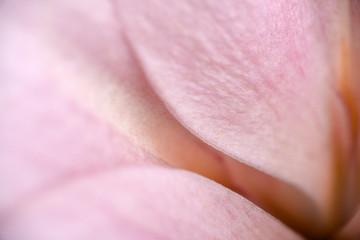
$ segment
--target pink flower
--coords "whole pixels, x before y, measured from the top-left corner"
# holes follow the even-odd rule
[[[85,1],[6,0],[0,3],[0,135],[0,238],[5,240],[112,239],[287,239],[318,238],[355,239],[360,237],[359,87],[360,37],[360,2],[355,0],[300,1],[228,0],[221,1],[191,0],[176,1],[144,0]]]

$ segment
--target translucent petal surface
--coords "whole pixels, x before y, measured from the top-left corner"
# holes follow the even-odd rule
[[[346,216],[352,216],[354,201],[334,197],[342,185],[339,176],[345,172],[344,159],[349,147],[348,118],[342,97],[336,89],[339,73],[334,46],[339,46],[339,7],[335,1],[324,4],[288,2],[262,7],[261,1],[236,3],[226,2],[221,6],[199,1],[168,6],[152,1],[146,3],[129,1],[122,5],[111,5],[107,2],[92,0],[84,4],[72,1],[30,1],[20,7],[17,1],[10,1],[10,22],[1,21],[1,61],[6,61],[2,74],[9,81],[2,93],[5,109],[11,109],[10,101],[18,104],[3,121],[5,153],[12,159],[17,156],[51,154],[58,145],[64,154],[57,154],[57,160],[50,167],[66,166],[63,174],[84,171],[86,163],[79,162],[79,169],[71,170],[71,163],[86,148],[90,161],[110,155],[117,166],[120,154],[106,138],[113,135],[115,146],[128,140],[94,118],[93,114],[110,123],[116,130],[125,134],[134,142],[174,166],[192,170],[217,181],[241,193],[287,223],[297,219],[297,229],[317,228],[329,219],[342,215],[328,210],[344,202],[348,203]],[[165,108],[162,99],[167,103],[170,110],[191,130],[216,148],[260,170],[255,170],[213,149],[189,133]],[[40,147],[22,150],[35,135],[44,130],[45,134],[32,143]],[[54,126],[65,124],[63,138],[54,135]],[[17,178],[3,167],[7,182]],[[74,103],[74,95],[76,100],[91,110],[92,115]],[[111,162],[94,163],[94,168],[112,166]],[[40,169],[29,174],[34,178],[43,179]],[[79,136],[79,144],[68,145],[63,143]],[[98,133],[81,134],[89,128],[99,129]],[[146,79],[149,78],[162,100],[152,90]],[[341,193],[351,192],[355,186],[351,185]],[[14,135],[10,128],[16,128],[21,134]],[[67,115],[74,115],[75,121],[68,119]],[[11,166],[18,165],[19,157]],[[70,163],[60,162],[65,157]],[[30,105],[26,99],[34,99]],[[34,124],[33,131],[27,128]],[[29,81],[25,84],[17,79]],[[339,165],[342,170],[334,171]],[[126,47],[130,44],[133,52]],[[7,188],[6,196],[11,196]]]
[[[336,213],[329,218],[330,209],[340,209],[338,202],[340,180],[344,169],[340,167],[344,162],[349,146],[348,114],[337,85],[339,80],[338,52],[343,35],[342,28],[349,29],[340,20],[349,13],[349,9],[343,6],[341,1],[282,1],[270,2],[261,0],[253,1],[184,1],[168,4],[158,0],[144,2],[138,1],[119,1],[120,19],[125,22],[127,36],[154,87],[176,117],[187,127],[202,139],[214,147],[235,158],[292,184],[311,196],[323,212],[324,221],[335,218]]]
[[[2,225],[0,236],[6,240],[26,239],[31,240],[80,239],[78,240],[105,239],[212,239],[302,239],[277,221],[238,195],[213,182],[196,175],[186,172],[166,169],[148,168],[136,168],[111,171],[67,184],[28,204],[19,209],[7,218],[7,223]]]

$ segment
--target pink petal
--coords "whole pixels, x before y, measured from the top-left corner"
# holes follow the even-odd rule
[[[61,65],[61,62],[46,62],[44,50],[38,46],[43,44],[31,35],[37,35],[29,29],[30,34],[20,28],[17,23],[4,16],[9,12],[2,11],[0,23],[0,108],[2,112],[0,119],[0,212],[2,214],[12,208],[42,191],[52,188],[64,181],[91,173],[119,167],[138,165],[166,165],[163,161],[151,156],[145,158],[133,157],[138,153],[150,155],[139,148],[130,143],[127,137],[116,131],[108,124],[100,119],[83,106],[78,104],[73,97],[61,89],[55,81],[58,76],[52,73],[52,67]]]
[[[114,11],[108,2],[92,0],[85,5],[79,2],[71,1],[47,2],[37,1],[29,2],[26,6],[20,7],[14,2],[8,3],[6,12],[9,20],[7,32],[3,36],[10,36],[6,48],[11,56],[15,49],[18,53],[26,52],[29,57],[29,62],[37,62],[40,66],[36,74],[51,76],[51,81],[92,111],[96,115],[110,123],[116,130],[125,134],[134,142],[160,158],[170,162],[173,166],[189,169],[229,186],[229,178],[218,153],[191,134],[172,117],[158,98],[151,90],[142,71],[126,45],[122,36],[122,29],[114,15]],[[15,54],[15,62],[14,66],[23,65],[21,54]]]
[[[0,107],[4,113],[0,119],[0,157],[1,161],[0,168],[0,212],[12,206],[29,194],[33,194],[44,189],[54,187],[65,178],[75,178],[90,173],[125,165],[164,164],[160,160],[149,157],[145,160],[133,157],[135,152],[141,151],[138,147],[134,147],[124,135],[120,134],[107,124],[100,120],[51,83],[53,79],[51,75],[41,77],[41,71],[34,74],[28,69],[29,65],[21,68],[21,73],[0,71],[0,78],[3,79],[0,90]],[[17,55],[22,58],[20,66],[29,62],[34,62],[34,59],[28,59],[24,50],[25,55]],[[26,78],[21,76],[23,74],[28,76]],[[11,52],[16,53],[12,47]]]
[[[8,45],[3,44],[4,48],[8,54],[5,59],[14,59],[12,73],[21,74],[20,78],[28,75],[25,65],[37,77],[46,73],[51,81],[51,84],[40,84],[40,88],[51,86],[55,92],[59,91],[57,84],[69,91],[71,96],[67,97],[70,103],[64,105],[72,105],[74,94],[81,105],[81,111],[87,114],[82,108],[86,106],[94,113],[112,124],[117,130],[129,136],[132,141],[142,146],[150,152],[169,162],[173,165],[195,171],[231,187],[223,161],[228,158],[210,148],[187,132],[167,111],[161,102],[147,84],[145,78],[138,64],[126,47],[122,36],[122,29],[114,15],[115,12],[106,1],[88,1],[86,5],[76,1],[54,1],[50,2],[30,1],[22,7],[16,6],[16,1],[9,2],[13,4],[10,14],[10,26],[1,36],[7,38]],[[263,174],[244,165],[234,164],[230,159],[225,162],[230,164],[234,172],[233,176],[237,181],[238,187],[250,198],[266,209],[282,207],[286,210],[295,206],[294,212],[308,212],[315,213],[312,202],[307,199],[306,203],[301,202],[304,198],[301,192],[290,185],[280,183],[274,178]],[[93,127],[84,128],[83,132],[69,134],[69,142]],[[59,94],[60,99],[66,97],[62,89]],[[16,69],[19,65],[23,66],[20,73]],[[105,143],[103,148],[114,150]],[[44,110],[49,111],[51,101]],[[287,171],[285,167],[274,171]],[[38,102],[46,102],[48,96]],[[73,111],[65,110],[67,116]],[[16,130],[18,125],[10,124]],[[50,148],[49,154],[56,151]],[[286,180],[294,184],[291,178]],[[323,181],[318,185],[327,185]],[[69,132],[75,131],[70,127]],[[99,142],[106,143],[107,139]],[[274,176],[281,176],[274,172]],[[267,199],[270,203],[263,203]],[[52,86],[56,82],[56,87]]]
[[[177,118],[188,128],[206,142],[227,154],[254,167],[293,185],[312,199],[320,211],[317,219],[310,215],[304,217],[319,229],[325,225],[333,225],[342,210],[339,199],[344,168],[337,168],[344,165],[351,144],[347,103],[343,102],[341,89],[337,89],[339,79],[338,52],[344,33],[342,29],[348,29],[348,25],[342,25],[342,16],[350,14],[345,1],[282,1],[270,2],[261,0],[253,1],[180,1],[171,4],[158,0],[145,1],[137,0],[133,1],[119,0],[119,18],[124,22],[128,38],[154,88]],[[272,190],[264,181],[262,191],[270,195]],[[302,201],[296,201],[292,204],[302,209]],[[234,167],[233,175],[242,175]],[[239,179],[239,185],[247,185]]]
[[[1,239],[14,240],[21,239],[34,240],[87,239],[200,239],[302,239],[276,220],[238,195],[213,182],[196,175],[184,171],[156,168],[135,168],[131,169],[116,170],[76,181],[71,184],[67,184],[36,199],[17,211],[8,216],[6,224],[3,224],[0,233]]]
[[[106,238],[157,239],[205,239],[214,237],[220,239],[236,239],[240,237],[255,239],[283,237],[287,239],[299,239],[301,238],[276,220],[236,194],[210,181],[188,173],[158,169],[149,169],[129,170],[128,166],[162,164],[130,143],[128,139],[91,114],[83,105],[78,103],[62,84],[61,77],[69,81],[83,81],[88,75],[79,73],[66,64],[66,60],[78,67],[74,62],[43,44],[48,44],[36,30],[25,14],[18,18],[4,18],[1,27],[1,78],[4,79],[0,102],[2,108],[8,113],[1,118],[1,148],[0,155],[3,160],[1,164],[1,224],[0,239],[102,239]],[[135,92],[144,87],[142,80],[136,78],[136,74],[123,81],[128,84],[139,80],[139,87],[135,84],[128,88]],[[183,129],[179,127],[171,135],[181,134],[178,139],[187,139],[188,133],[182,134]],[[104,173],[93,178],[90,176],[119,167],[123,170]],[[166,120],[169,115],[155,115],[157,121]],[[169,126],[173,126],[177,121],[170,119]],[[110,85],[111,81],[104,81],[103,87]],[[120,105],[110,106],[110,110],[115,110]],[[194,137],[190,137],[190,142],[197,143]],[[125,75],[132,73],[131,67],[129,72],[120,72]],[[205,150],[203,155],[212,156]],[[24,28],[24,19],[28,25]],[[178,157],[187,156],[188,152]],[[99,66],[88,64],[94,68]],[[128,109],[122,112],[130,113]],[[83,91],[90,90],[84,87]]]
[[[94,113],[112,124],[114,128],[128,136],[134,142],[174,166],[187,169],[199,173],[233,189],[243,194],[260,206],[292,226],[299,230],[314,228],[317,232],[318,226],[312,223],[317,220],[318,211],[311,200],[299,190],[286,183],[279,182],[276,178],[262,173],[243,164],[234,164],[232,159],[216,151],[191,134],[174,119],[148,85],[146,79],[122,36],[122,30],[109,4],[95,0],[87,4],[94,7],[89,8],[78,2],[70,1],[53,2],[45,4],[29,4],[22,8],[16,6],[8,11],[11,21],[11,31],[3,36],[12,36],[15,28],[15,38],[8,41],[11,45],[6,49],[15,49],[20,52],[26,52],[30,59],[41,64],[38,73],[42,76],[45,72],[52,77],[52,81],[68,91],[83,105],[89,108]],[[229,171],[234,169],[238,174],[241,170],[241,176],[235,175],[237,186],[232,186]],[[269,195],[268,191],[269,187],[264,188],[264,182],[273,189]],[[29,45],[23,49],[23,42]],[[14,65],[24,65],[22,62]]]

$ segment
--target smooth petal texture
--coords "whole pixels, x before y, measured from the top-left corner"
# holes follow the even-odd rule
[[[0,118],[0,213],[6,212],[10,208],[27,200],[37,193],[53,187],[69,179],[80,177],[87,174],[126,165],[140,165],[166,164],[162,161],[149,156],[143,159],[133,157],[142,151],[130,143],[127,137],[114,130],[106,123],[100,120],[91,113],[84,106],[80,106],[73,98],[56,86],[54,76],[48,73],[42,64],[30,50],[32,45],[24,47],[28,42],[21,35],[16,37],[10,32],[4,32],[4,27],[0,29],[1,48],[0,53],[0,107],[3,113]]]
[[[58,159],[65,159],[77,163],[76,155],[88,156],[90,161],[109,157],[111,167],[120,165],[124,162],[134,164],[162,164],[160,160],[132,161],[128,158],[120,159],[121,151],[113,147],[113,142],[108,140],[109,135],[114,139],[115,145],[127,145],[128,140],[101,123],[85,110],[84,106],[113,126],[117,131],[125,134],[148,151],[175,166],[192,170],[217,181],[243,194],[268,211],[277,211],[275,215],[284,221],[289,219],[286,215],[290,208],[295,207],[290,215],[290,220],[296,219],[300,215],[306,215],[318,224],[319,210],[301,191],[305,188],[297,189],[298,183],[287,179],[291,184],[278,182],[279,180],[250,167],[236,162],[205,144],[191,134],[172,117],[147,83],[146,76],[153,76],[147,71],[143,74],[142,65],[148,70],[140,57],[141,67],[126,45],[135,43],[129,38],[125,42],[121,23],[115,14],[121,14],[122,10],[117,11],[107,2],[93,0],[84,5],[80,2],[68,1],[28,1],[20,6],[21,1],[9,1],[2,5],[5,21],[1,21],[1,66],[11,67],[1,72],[7,80],[15,82],[5,89],[3,99],[7,110],[9,102],[19,102],[13,114],[8,115],[1,124],[7,134],[3,139],[6,144],[5,154],[15,155],[13,165],[16,166],[20,158],[28,153],[35,155],[39,153],[43,154],[42,150],[11,151],[16,146],[26,146],[30,139],[36,139],[33,143],[39,146],[46,145],[45,155],[51,155],[59,145],[59,137],[52,134],[54,127],[50,122],[61,120],[58,124],[67,126],[60,141],[63,145],[61,154],[56,155]],[[87,164],[79,161],[81,166],[74,171],[66,168],[63,174],[60,169],[60,178],[44,177],[38,169],[29,175],[36,179],[61,181],[63,175],[84,172],[92,168],[82,167]],[[348,123],[339,100],[334,100],[335,110],[337,128],[342,129]],[[94,169],[108,169],[107,160],[94,164]],[[82,136],[84,132],[94,137],[85,137],[75,144],[65,145]],[[348,145],[346,141],[339,147],[340,159]],[[44,130],[49,133],[39,139],[31,137]],[[20,179],[8,171],[6,181]],[[23,132],[33,123],[36,127],[24,136]],[[26,99],[36,99],[28,110]],[[349,138],[346,131],[344,135],[338,135],[338,141]],[[83,106],[74,106],[74,96]],[[19,135],[14,135],[10,128],[19,129]],[[331,182],[328,189],[329,195],[334,193]],[[319,226],[310,221],[306,223],[316,229]],[[285,171],[289,165],[285,165],[275,171]],[[88,132],[87,129],[100,129],[97,133]],[[51,166],[58,167],[60,160],[56,160]],[[22,158],[23,166],[32,165]],[[327,185],[324,180],[314,187]],[[67,115],[74,115],[76,121],[70,120]],[[136,30],[138,22],[130,26]],[[44,161],[39,157],[40,169]],[[307,193],[313,198],[311,187]],[[20,79],[31,83],[16,82]],[[290,145],[297,141],[290,138]],[[320,174],[319,179],[328,179]],[[319,191],[320,200],[324,193]],[[351,202],[349,212],[354,208]],[[235,180],[235,187],[230,181]],[[297,149],[303,150],[300,144]],[[9,187],[5,193],[9,195]],[[292,123],[293,118],[286,123]],[[38,120],[48,118],[42,122]]]
[[[346,196],[342,192],[344,175],[351,145],[351,130],[347,103],[343,101],[343,93],[339,85],[339,49],[344,33],[342,29],[348,30],[349,26],[343,25],[341,19],[349,14],[349,7],[342,1],[282,1],[270,2],[261,0],[253,1],[234,1],[228,0],[217,2],[203,0],[193,1],[184,1],[168,4],[160,0],[147,1],[145,5],[141,0],[130,1],[119,0],[119,18],[124,22],[127,36],[147,75],[157,92],[166,103],[171,112],[188,128],[206,142],[229,155],[269,174],[292,184],[312,198],[320,210],[320,224],[340,224],[332,222],[343,218],[341,203]],[[234,169],[233,176],[242,174]],[[314,221],[314,217],[309,217],[308,221]],[[294,205],[301,205],[300,201]]]
[[[88,6],[72,1],[54,1],[39,5],[36,0],[20,7],[14,2],[8,5],[8,28],[6,32],[9,56],[14,48],[19,52],[26,52],[30,62],[37,60],[40,64],[38,74],[42,75],[45,71],[51,77],[51,81],[55,82],[94,113],[109,122],[119,131],[127,135],[133,141],[155,155],[176,167],[188,169],[201,174],[243,194],[260,206],[291,226],[299,230],[314,228],[317,232],[317,225],[312,224],[319,218],[318,210],[312,201],[303,193],[287,183],[283,183],[275,178],[236,161],[213,149],[191,134],[172,117],[158,98],[153,92],[122,36],[123,32],[118,20],[115,15],[116,11],[109,4],[99,1],[88,2]],[[18,53],[16,65],[23,65],[22,59]],[[231,175],[232,169],[236,169],[235,174]],[[232,183],[235,178],[236,186]]]
[[[89,84],[94,82],[93,78],[108,79],[95,71],[103,67],[92,64],[91,52],[86,56],[90,58],[89,62],[76,57],[69,57],[68,52],[54,47],[48,39],[53,37],[44,26],[44,13],[29,18],[29,12],[36,15],[42,10],[51,10],[54,5],[27,5],[23,9],[13,1],[1,9],[0,34],[1,47],[0,56],[0,106],[7,113],[0,118],[0,218],[0,238],[5,240],[54,239],[118,239],[124,237],[128,239],[202,239],[206,238],[233,239],[240,237],[262,240],[265,236],[275,239],[279,236],[289,239],[301,239],[298,235],[270,216],[243,198],[214,182],[186,172],[160,168],[164,163],[130,143],[126,137],[113,129],[90,112],[88,106],[81,105],[89,99],[85,93],[75,100],[73,94],[83,86],[81,82],[88,76]],[[123,81],[130,85],[137,80],[138,73],[131,75],[131,59],[123,69]],[[99,92],[104,98],[117,99],[107,87],[104,92]],[[124,102],[109,109],[123,111]],[[96,70],[85,73],[78,73],[92,65]],[[157,168],[138,168],[137,165],[157,165]],[[103,87],[114,86],[103,80]],[[142,89],[140,85],[134,85],[133,91]],[[68,83],[72,81],[77,87],[72,88]],[[7,11],[15,7],[19,12]],[[82,67],[78,62],[90,64]],[[86,92],[90,90],[84,87],[81,91]],[[96,9],[100,13],[101,3]],[[129,109],[125,109],[122,113],[129,113]],[[101,113],[108,112],[101,108]],[[143,89],[143,95],[148,90]]]
[[[302,239],[289,230],[276,220],[238,195],[213,182],[194,174],[177,170],[149,168],[133,168],[112,171],[77,181],[52,191],[23,207],[9,216],[7,223],[2,225],[0,233],[1,238],[5,240],[52,240],[69,239],[88,240],[101,238],[106,240],[115,239],[221,239]]]
[[[5,36],[9,36],[7,49],[17,49],[28,52],[29,58],[42,64],[40,74],[46,73],[51,76],[51,80],[101,118],[109,122],[119,131],[125,134],[134,142],[160,158],[170,162],[174,166],[193,170],[230,187],[230,181],[219,154],[190,133],[174,119],[148,85],[142,72],[126,46],[118,20],[114,17],[112,6],[107,2],[94,0],[86,5],[72,1],[52,1],[41,4],[36,1],[30,2],[24,6],[20,7],[14,2],[8,4],[9,26]],[[21,55],[17,55],[17,61],[21,62]],[[63,18],[67,18],[69,22],[64,22]],[[99,34],[93,36],[94,31]]]
[[[10,82],[3,83],[1,90],[0,107],[7,114],[1,117],[0,124],[1,135],[0,140],[0,212],[4,211],[21,201],[26,201],[27,197],[39,191],[56,186],[65,179],[81,177],[82,175],[114,168],[125,165],[165,164],[149,156],[145,163],[133,157],[133,152],[141,151],[130,144],[127,138],[115,131],[105,123],[100,121],[82,107],[78,106],[76,102],[69,100],[67,96],[58,91],[50,84],[19,81],[12,77]]]

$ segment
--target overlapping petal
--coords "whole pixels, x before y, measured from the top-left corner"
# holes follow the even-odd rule
[[[1,211],[35,189],[35,196],[75,177],[126,165],[165,165],[159,158],[175,166],[197,172],[241,193],[293,227],[310,235],[325,234],[333,227],[342,223],[353,214],[357,199],[356,185],[359,178],[356,161],[357,101],[356,67],[350,66],[360,54],[346,54],[346,47],[357,49],[356,36],[343,34],[342,27],[349,23],[340,21],[350,8],[353,12],[348,22],[357,22],[357,1],[351,1],[351,8],[339,2],[283,1],[267,4],[262,1],[223,2],[183,1],[167,5],[160,1],[116,1],[112,3],[92,0],[85,4],[73,1],[13,1],[2,3],[0,76],[5,80],[0,91],[0,103],[9,113],[1,119],[0,154],[6,160],[1,167]],[[257,238],[282,234],[288,239],[297,238],[291,232],[240,197],[236,197],[236,208],[232,204],[235,195],[212,182],[182,171],[143,168],[109,173],[110,177],[96,177],[98,185],[91,179],[55,192],[13,214],[4,234],[11,239],[19,228],[24,235],[50,239],[54,237],[53,224],[47,232],[37,228],[49,220],[60,224],[70,236],[89,237],[81,225],[69,225],[60,217],[47,214],[64,208],[65,218],[83,219],[84,213],[90,209],[94,216],[101,216],[103,232],[120,236],[161,238],[177,232],[180,237],[203,238],[212,234],[227,239],[234,237]],[[110,223],[110,215],[93,205],[79,206],[85,197],[73,198],[85,192],[96,198],[104,194],[100,202],[110,203],[122,226],[118,232],[102,223]],[[100,188],[113,189],[115,182],[135,202],[134,209],[142,209],[147,215],[126,212],[124,200],[113,191],[108,195]],[[194,193],[193,188],[204,190],[195,199],[205,207],[215,209],[212,214],[195,209],[199,206],[190,202],[183,215],[171,214]],[[189,232],[189,226],[202,221],[207,223],[196,236]],[[258,223],[268,226],[259,231],[256,223],[240,212],[248,208]],[[224,205],[228,199],[232,206],[218,210],[212,196]],[[154,192],[143,191],[153,187],[160,196],[148,205],[144,199],[154,198]],[[201,138],[195,137],[170,114],[162,101],[184,125]],[[132,145],[127,138],[149,152],[145,153]],[[179,196],[172,206],[169,195]],[[156,207],[169,201],[169,207],[162,209]],[[232,216],[239,217],[235,224],[229,222]],[[348,178],[345,174],[348,169],[355,169]],[[88,225],[101,223],[90,219]],[[235,229],[232,237],[226,229]],[[201,141],[203,140],[221,151],[216,150]],[[12,189],[7,182],[17,183]],[[114,129],[103,123],[98,117],[111,125]],[[74,205],[66,205],[65,201],[73,201]],[[150,215],[151,223],[143,221]],[[168,229],[159,229],[164,223]],[[43,214],[35,217],[37,210]],[[210,226],[221,226],[214,230]]]
[[[270,2],[261,0],[253,1],[184,1],[168,4],[159,0],[148,1],[146,5],[141,1],[123,1],[118,3],[120,19],[124,22],[128,38],[154,88],[177,118],[188,128],[206,142],[236,159],[292,184],[311,198],[320,210],[319,219],[310,216],[307,220],[321,229],[321,225],[336,225],[340,219],[349,217],[349,212],[343,215],[344,204],[349,195],[342,190],[348,187],[347,171],[353,158],[353,142],[352,131],[358,123],[354,120],[353,89],[348,92],[343,86],[348,82],[352,86],[355,78],[350,76],[354,71],[351,58],[354,54],[344,54],[344,49],[352,49],[355,38],[350,29],[357,24],[350,15],[356,1],[336,1],[280,1]],[[301,206],[302,201],[295,201],[294,206]],[[351,203],[350,212],[354,210],[355,204]],[[233,175],[243,173],[234,169]],[[263,193],[268,188],[264,182]],[[353,184],[350,191],[356,192]]]
[[[0,139],[1,171],[1,222],[1,239],[88,239],[129,237],[133,239],[183,239],[188,237],[202,239],[207,236],[230,239],[236,239],[240,236],[255,238],[283,236],[292,239],[301,239],[296,234],[249,202],[217,184],[193,174],[162,168],[166,164],[151,154],[156,154],[162,158],[174,157],[171,163],[180,167],[197,168],[192,159],[204,159],[208,166],[215,165],[201,173],[222,182],[227,176],[216,177],[219,171],[211,172],[220,164],[214,151],[208,152],[206,146],[189,133],[168,113],[162,104],[147,86],[144,77],[122,42],[117,28],[113,24],[110,5],[96,1],[88,2],[90,7],[96,5],[97,16],[89,14],[88,9],[70,2],[48,2],[30,1],[23,5],[16,1],[9,1],[2,5],[0,30],[1,48],[0,63],[1,87],[0,104],[6,114],[1,117],[0,126],[2,134]],[[100,31],[99,37],[83,38],[77,35],[82,27],[85,33],[91,33],[90,29]],[[147,153],[135,146],[120,131],[126,133],[135,142],[152,153]],[[155,138],[156,126],[170,130]],[[78,21],[72,27],[62,22],[68,16],[70,21]],[[166,141],[179,144],[171,149]],[[143,166],[157,165],[151,169]],[[193,226],[200,226],[195,232]],[[102,32],[104,26],[110,27]],[[116,55],[109,50],[116,50]],[[149,111],[150,104],[155,104]]]

